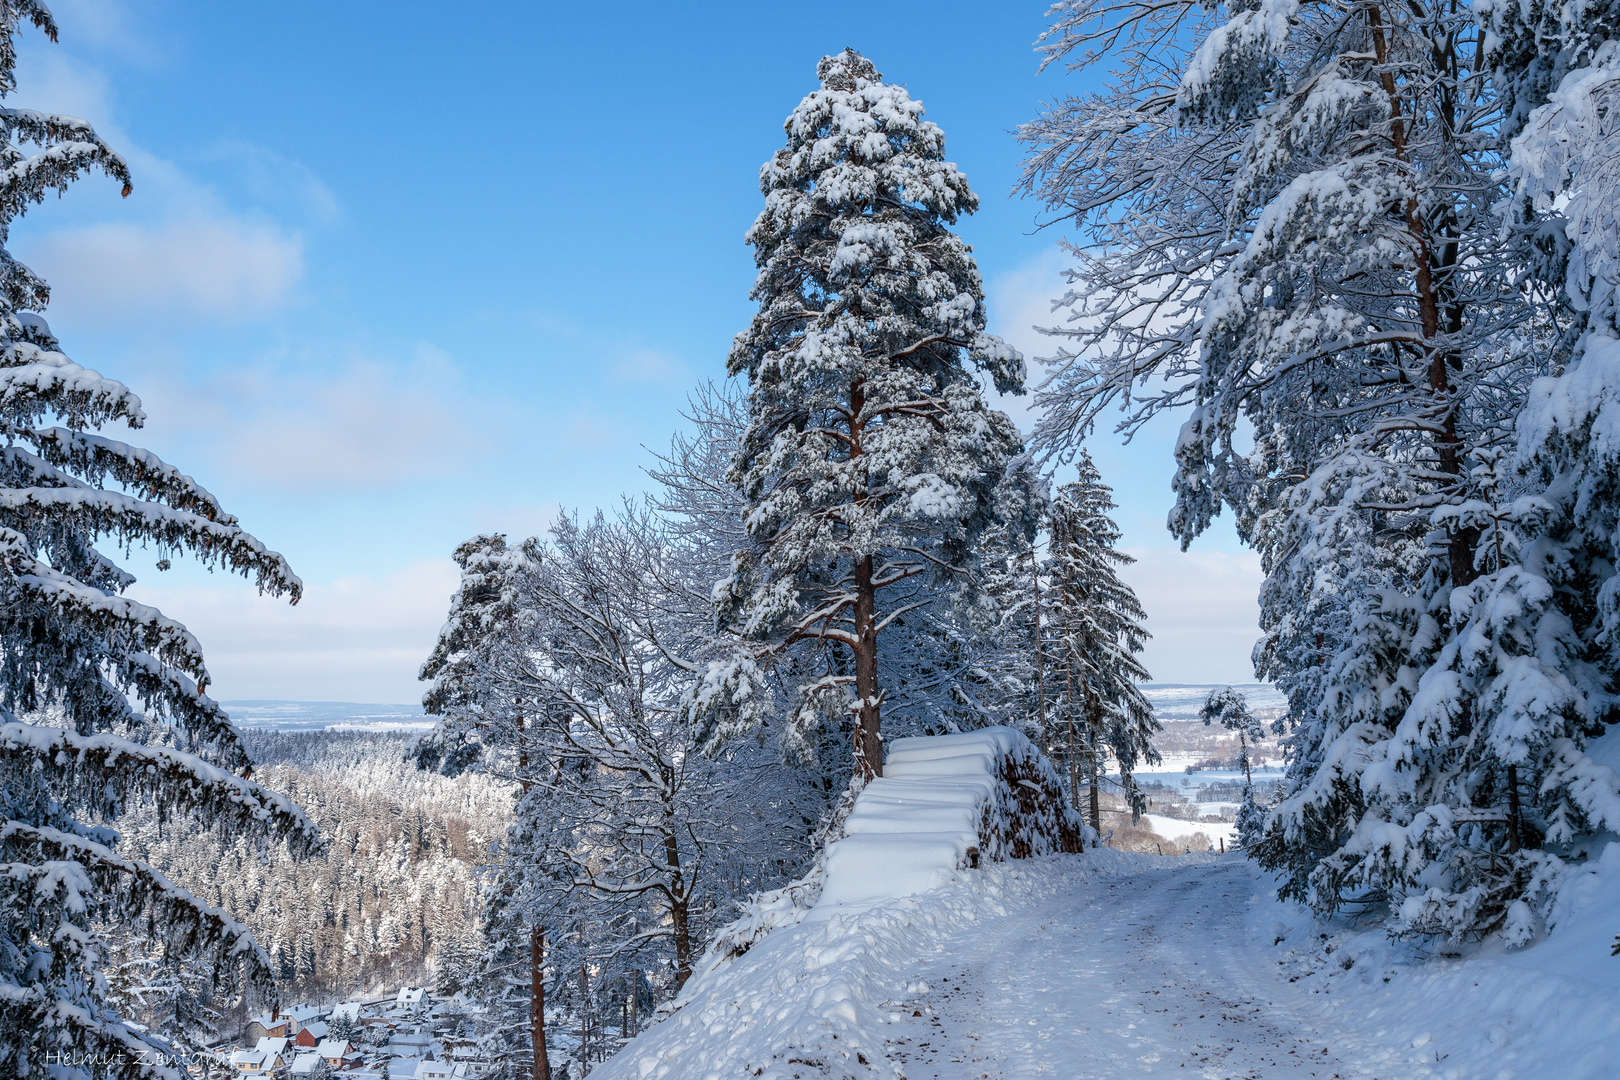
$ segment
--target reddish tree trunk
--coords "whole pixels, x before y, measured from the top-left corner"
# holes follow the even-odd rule
[[[543,955],[543,929],[537,926],[532,929],[530,939],[531,963],[531,1035],[533,1046],[533,1058],[531,1080],[550,1080],[549,1058],[547,1053],[544,1020],[544,998],[542,969]]]
[[[856,768],[863,778],[868,780],[882,775],[882,753],[877,676],[877,640],[872,558],[868,555],[857,563],[855,572],[856,586],[855,620],[858,643],[855,653],[856,693],[857,697],[856,722],[853,736]]]

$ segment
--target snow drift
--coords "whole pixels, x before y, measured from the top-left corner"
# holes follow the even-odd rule
[[[1080,850],[1082,828],[1077,814],[1063,801],[1056,774],[1049,763],[1022,734],[1005,726],[952,735],[901,739],[891,743],[882,776],[870,782],[858,796],[839,839],[826,851],[824,882],[811,918],[824,918],[839,908],[865,907],[936,888],[956,871],[992,861]]]

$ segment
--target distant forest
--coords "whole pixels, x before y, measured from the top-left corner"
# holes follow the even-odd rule
[[[160,825],[150,812],[124,819],[125,851],[153,864],[209,904],[222,907],[250,926],[277,966],[278,981],[292,1001],[336,999],[375,988],[431,982],[443,955],[478,948],[480,896],[479,869],[491,842],[503,834],[511,800],[500,784],[478,774],[450,779],[420,770],[401,760],[411,736],[401,733],[248,731],[245,738],[256,762],[255,779],[290,796],[319,826],[331,845],[327,858],[296,861],[274,846],[264,851],[241,841],[227,845],[211,835]]]

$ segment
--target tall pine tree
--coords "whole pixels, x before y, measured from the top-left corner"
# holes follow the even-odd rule
[[[125,387],[69,360],[38,311],[50,298],[44,281],[0,248],[0,417],[7,443],[0,451],[0,822],[0,1075],[141,1077],[176,1076],[161,1040],[127,1026],[107,1000],[109,947],[96,928],[109,923],[142,937],[160,967],[207,973],[226,991],[246,986],[275,1001],[273,965],[243,925],[194,897],[144,862],[119,854],[115,820],[132,807],[153,806],[162,821],[182,820],[262,844],[285,841],[299,855],[319,849],[319,832],[294,805],[250,780],[250,756],[225,712],[203,693],[209,680],[199,644],[183,625],[121,594],[135,579],[96,546],[152,546],[165,555],[190,551],[206,564],[245,574],[264,591],[297,599],[302,585],[282,558],[242,530],[208,491],[151,453],[97,432],[116,421],[137,429],[145,421],[139,399]],[[100,170],[131,191],[127,166],[83,121],[8,107],[0,110],[4,174],[0,181],[0,241],[29,207],[88,172]],[[27,0],[0,1],[0,97],[15,91],[15,38],[26,21],[55,39],[56,27],[44,4]]]
[[[749,379],[748,422],[730,473],[746,499],[748,541],[715,591],[720,621],[750,643],[734,660],[714,663],[694,697],[695,712],[708,717],[715,737],[752,727],[766,707],[765,670],[790,650],[812,657],[794,677],[795,714],[808,719],[852,709],[857,775],[881,772],[880,710],[888,687],[879,684],[879,637],[887,627],[951,590],[970,586],[975,541],[998,520],[996,495],[1006,463],[1021,443],[1011,420],[985,405],[976,371],[1005,393],[1022,388],[1024,366],[1018,353],[985,331],[983,289],[970,249],[948,227],[978,204],[961,172],[944,158],[943,135],[902,88],[884,83],[869,59],[849,50],[819,62],[820,89],[805,98],[786,121],[787,143],[760,172],[766,206],[747,235],[759,269],[752,295],[760,310],[732,347],[728,368]]]

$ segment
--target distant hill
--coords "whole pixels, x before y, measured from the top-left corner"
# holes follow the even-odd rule
[[[432,726],[434,719],[425,715],[419,705],[315,701],[255,700],[222,701],[234,722],[240,727],[292,731],[312,731],[333,728],[352,730],[417,730]]]
[[[223,702],[234,721],[241,727],[293,731],[322,730],[332,728],[355,730],[411,730],[429,727],[435,720],[423,714],[419,704],[388,704],[321,701],[239,700]],[[1161,722],[1196,721],[1201,705],[1215,684],[1148,683],[1143,690]],[[1252,711],[1268,721],[1286,710],[1286,698],[1271,684],[1231,684],[1247,696]]]
[[[1143,692],[1154,708],[1155,716],[1162,722],[1195,721],[1200,719],[1199,712],[1210,691],[1219,685],[1230,685],[1245,695],[1252,712],[1264,720],[1272,720],[1287,710],[1286,696],[1273,685],[1256,683],[1199,684],[1148,683],[1143,685]]]

